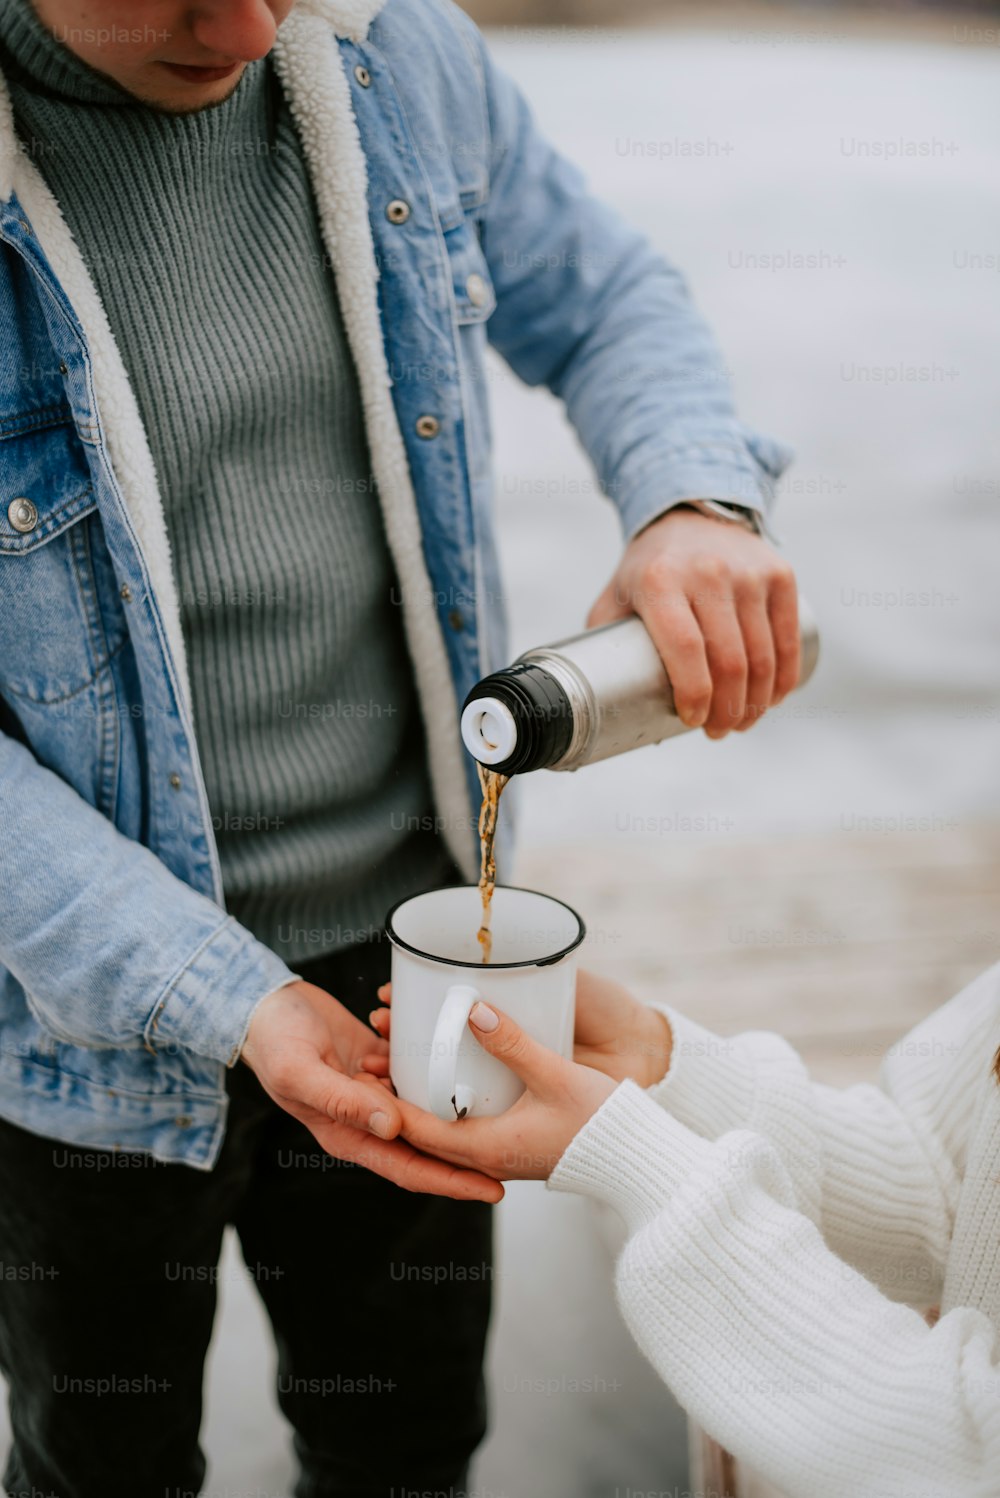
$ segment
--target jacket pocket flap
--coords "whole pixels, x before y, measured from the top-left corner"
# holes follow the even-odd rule
[[[23,432],[0,440],[0,554],[15,555],[30,552],[57,536],[76,520],[96,507],[96,500],[86,467],[81,457],[74,427],[67,422],[41,431]]]
[[[496,308],[496,295],[488,267],[473,221],[463,216],[456,225],[444,231],[444,240],[452,272],[452,284],[457,320],[461,324],[485,322]]]

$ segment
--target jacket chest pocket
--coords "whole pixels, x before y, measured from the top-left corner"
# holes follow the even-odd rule
[[[474,220],[457,205],[438,211],[450,268],[456,320],[460,325],[485,323],[496,308],[496,294]]]
[[[124,618],[84,455],[73,427],[54,412],[49,426],[40,426],[47,413],[35,413],[4,423],[0,443],[0,687],[6,695],[39,703],[62,703],[92,684],[125,639]]]

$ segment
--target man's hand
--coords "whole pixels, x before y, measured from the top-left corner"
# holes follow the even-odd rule
[[[373,1039],[371,1031],[322,988],[297,980],[267,995],[255,1009],[241,1054],[273,1101],[305,1125],[328,1154],[365,1167],[406,1189],[460,1199],[498,1201],[504,1193],[495,1180],[427,1158],[397,1136],[402,1125],[399,1105],[388,1085],[361,1071],[361,1059],[387,1044]]]
[[[629,543],[615,573],[587,616],[590,628],[637,613],[641,617],[659,651],[673,688],[678,715],[690,727],[703,726],[709,738],[720,738],[733,729],[741,732],[756,723],[769,706],[777,705],[798,683],[800,660],[797,590],[793,570],[765,540],[739,525],[678,507],[648,525]]]

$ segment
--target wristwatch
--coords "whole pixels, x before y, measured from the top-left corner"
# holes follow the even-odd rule
[[[762,529],[759,512],[752,508],[715,500],[698,499],[685,501],[676,508],[689,508],[721,520],[740,524],[755,534],[762,535]]]

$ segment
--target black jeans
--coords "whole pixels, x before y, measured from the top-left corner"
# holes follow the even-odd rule
[[[482,1361],[493,1279],[490,1207],[407,1193],[368,1172],[325,1156],[307,1131],[271,1102],[247,1067],[240,1063],[228,1075],[231,1104],[225,1143],[211,1173],[140,1157],[74,1149],[0,1122],[0,1365],[9,1381],[13,1446],[4,1477],[8,1494],[41,1498],[196,1498],[206,1470],[199,1444],[204,1360],[212,1329],[220,1248],[225,1225],[235,1225],[245,1262],[268,1313],[279,1351],[278,1400],[292,1427],[301,1470],[295,1498],[401,1493],[414,1489],[455,1496],[468,1487],[468,1462],[486,1427]],[[388,975],[388,945],[382,938],[296,968],[364,1018],[375,1004],[375,989]]]

